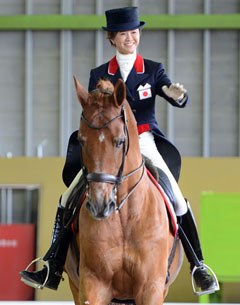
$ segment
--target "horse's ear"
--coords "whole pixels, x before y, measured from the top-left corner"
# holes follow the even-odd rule
[[[79,101],[80,102],[82,106],[87,102],[88,94],[87,90],[79,83],[78,79],[74,76],[73,75],[74,81],[74,82],[77,94]]]
[[[122,79],[118,79],[118,80],[114,88],[114,93],[116,106],[118,106],[118,107],[122,105],[122,104],[126,98],[126,87],[124,81]]]

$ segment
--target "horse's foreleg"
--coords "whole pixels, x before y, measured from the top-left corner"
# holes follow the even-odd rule
[[[78,288],[77,288],[71,280],[72,279],[69,279],[69,283],[70,287],[74,300],[75,305],[80,305],[79,300]]]
[[[112,298],[112,294],[111,285],[104,282],[98,279],[93,275],[92,274],[87,276],[85,275],[82,276],[80,281],[79,298],[79,305],[105,305],[110,303]]]
[[[138,295],[135,300],[137,305],[162,305],[164,301],[166,294],[165,280],[161,280],[152,281],[148,283],[145,284]]]
[[[70,288],[73,296],[75,305],[79,305],[79,290],[78,292],[79,284],[79,276],[77,272],[78,263],[75,261],[75,254],[72,249],[72,247],[70,247],[68,252],[65,264],[65,270],[68,276]]]
[[[165,287],[165,288],[163,296],[164,299],[164,301],[167,296],[169,289],[169,287]]]

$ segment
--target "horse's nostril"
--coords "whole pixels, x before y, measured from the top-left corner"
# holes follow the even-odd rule
[[[116,209],[116,203],[113,201],[112,201],[109,206],[109,208],[111,211]]]
[[[91,215],[95,216],[96,212],[96,211],[92,204],[91,205],[89,201],[86,202],[86,206],[87,210],[91,213]]]
[[[89,202],[87,200],[86,205],[86,207],[89,211],[91,208],[91,206]]]
[[[101,216],[103,216],[105,218],[111,215],[114,210],[115,212],[116,206],[116,205],[114,201],[111,201],[110,203],[106,205],[104,210],[103,211]]]

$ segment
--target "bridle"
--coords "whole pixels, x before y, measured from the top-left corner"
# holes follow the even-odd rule
[[[88,186],[90,182],[97,182],[113,184],[114,186],[114,193],[117,194],[117,189],[121,183],[134,174],[143,168],[142,173],[140,178],[130,191],[125,198],[121,200],[120,204],[116,208],[116,210],[120,210],[129,197],[135,190],[141,181],[143,177],[144,171],[144,162],[143,158],[141,164],[137,168],[125,175],[123,175],[125,161],[129,148],[129,134],[126,121],[126,112],[124,104],[121,109],[121,113],[106,122],[100,126],[97,126],[93,124],[85,117],[84,112],[82,112],[81,119],[82,122],[87,125],[88,128],[93,129],[100,130],[106,128],[114,121],[118,119],[122,119],[124,124],[124,133],[123,150],[123,154],[121,164],[119,168],[117,176],[107,173],[101,173],[91,172],[89,173],[86,167],[83,162],[82,149],[80,149],[80,155],[83,173],[86,180]]]

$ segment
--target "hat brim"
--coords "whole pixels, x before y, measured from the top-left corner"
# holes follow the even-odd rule
[[[142,27],[146,24],[145,23],[144,21],[140,21],[140,23],[138,25],[134,24],[120,24],[115,26],[109,27],[103,27],[102,25],[102,29],[105,31],[113,32],[126,31],[137,29]]]

